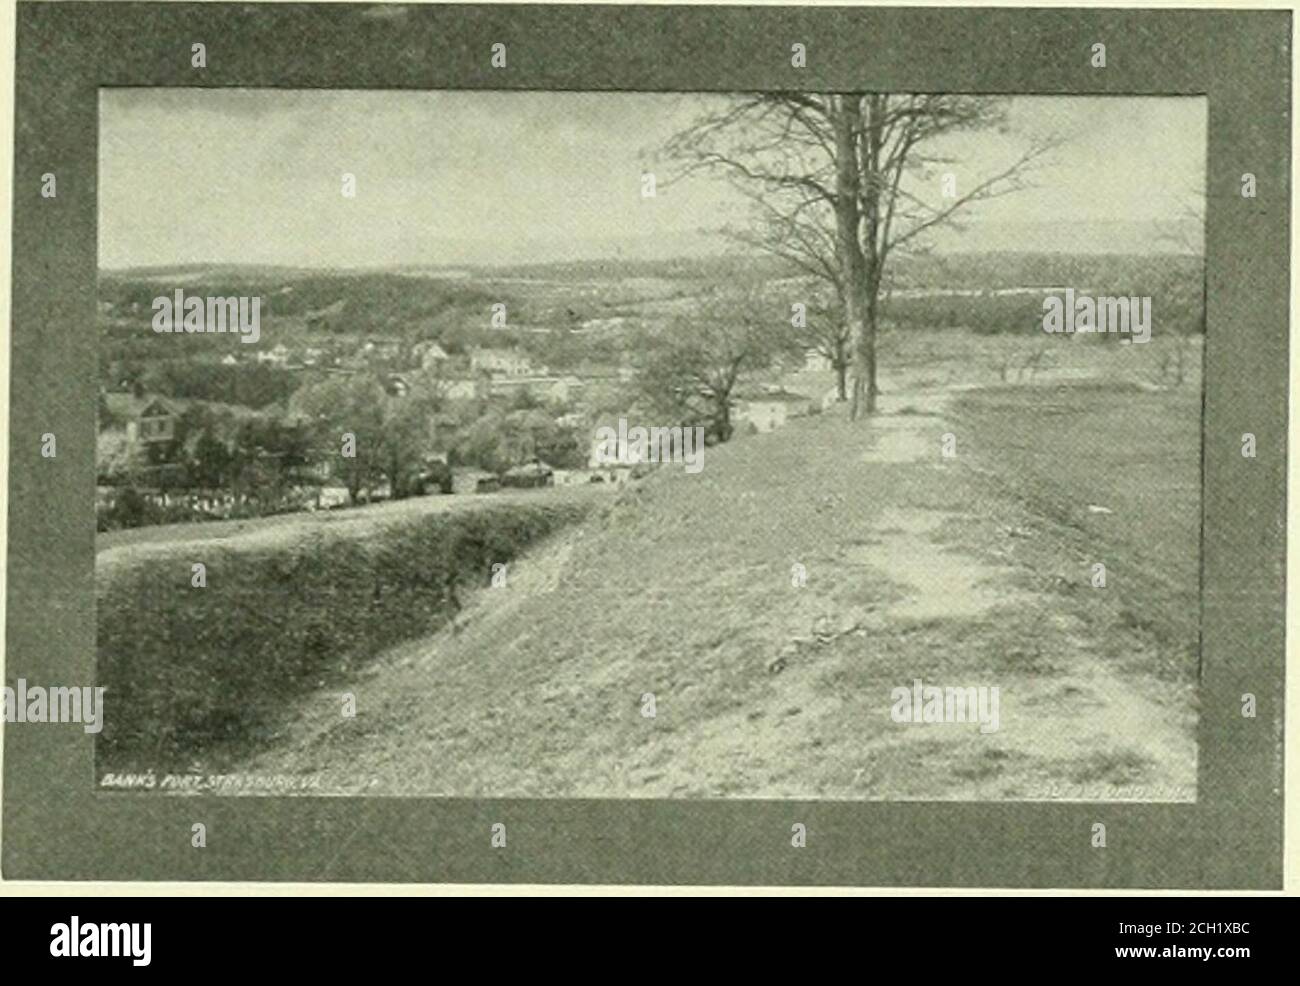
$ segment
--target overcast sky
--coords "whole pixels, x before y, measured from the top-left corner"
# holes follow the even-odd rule
[[[699,112],[699,97],[681,94],[147,89],[103,89],[100,104],[100,263],[105,267],[222,262],[344,267],[401,264],[511,263],[621,255],[659,257],[713,248],[701,230],[738,218],[739,203],[724,184],[702,178],[661,188],[652,200],[641,196],[641,177],[664,140]],[[1012,160],[1032,135],[1054,133],[1068,140],[1038,172],[1036,188],[988,203],[969,215],[967,232],[937,241],[939,250],[1007,249],[1084,251],[1156,249],[1162,228],[1181,217],[1204,185],[1206,113],[1203,98],[1023,97],[1013,100],[1008,131],[956,137],[944,150],[957,158],[958,189]],[[356,175],[356,198],[341,195],[343,173]]]

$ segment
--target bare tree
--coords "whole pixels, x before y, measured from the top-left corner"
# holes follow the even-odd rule
[[[743,375],[765,370],[797,349],[797,341],[788,331],[789,323],[773,315],[773,308],[752,285],[744,290],[719,292],[706,299],[698,315],[680,318],[644,340],[645,355],[638,370],[636,389],[638,400],[648,411],[673,424],[704,426],[717,441],[729,441],[733,430],[731,411],[735,391]]]
[[[964,206],[1022,189],[1031,164],[1056,143],[1038,140],[998,172],[932,203],[911,190],[916,182],[932,179],[936,167],[954,163],[932,150],[936,138],[958,132],[1002,127],[1006,120],[1005,98],[950,95],[767,93],[734,96],[711,106],[669,141],[664,151],[680,168],[673,181],[701,171],[725,178],[754,205],[759,220],[754,230],[739,237],[828,282],[840,299],[853,356],[852,417],[876,411],[878,393],[876,339],[885,271],[891,258],[919,245],[927,231],[952,222]]]
[[[826,285],[806,280],[797,288],[801,298],[806,298],[801,320],[792,312],[791,321],[796,330],[796,337],[802,347],[824,358],[836,376],[837,399],[843,401],[847,399],[847,375],[852,362],[852,341],[844,314],[844,302],[842,296],[825,291]]]

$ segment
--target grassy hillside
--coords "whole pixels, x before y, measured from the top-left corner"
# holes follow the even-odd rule
[[[899,392],[884,415],[865,426],[827,415],[797,421],[783,430],[709,450],[700,475],[667,467],[622,499],[616,508],[522,559],[508,591],[483,593],[462,633],[440,633],[394,648],[354,682],[362,713],[343,721],[323,693],[301,702],[286,740],[250,763],[255,770],[315,774],[326,791],[479,796],[658,796],[981,799],[1075,797],[1186,800],[1195,796],[1195,627],[1187,601],[1195,598],[1194,554],[1199,450],[1195,395],[1112,386],[1058,384],[948,400],[939,392]],[[903,726],[890,718],[891,690],[919,679],[942,686],[997,686],[1002,694],[1001,730],[985,735],[972,726]],[[1114,574],[1106,590],[1090,586],[1090,563],[1100,555]],[[959,435],[957,458],[940,457],[941,435]],[[1049,408],[1063,408],[1061,426],[1035,430]],[[806,587],[791,578],[795,563],[806,568]],[[1175,424],[1140,428],[1152,416]]]
[[[1042,388],[1027,421],[1024,396],[1008,386],[968,395],[957,402],[956,412],[974,438],[966,446],[986,485],[1051,524],[1061,542],[1090,564],[1105,564],[1111,619],[1157,639],[1160,662],[1144,669],[1177,680],[1189,676],[1199,628],[1200,486],[1200,395],[1189,387],[1171,394],[1088,384]]]
[[[598,502],[599,491],[577,488],[532,495],[424,498],[332,516],[311,515],[130,531],[108,537],[96,559],[98,684],[106,687],[105,727],[96,744],[97,764],[107,770],[183,768],[193,761],[224,762],[266,742],[283,722],[286,703],[302,692],[344,679],[389,645],[436,629],[459,612],[460,596],[488,583],[495,563],[508,563],[523,547],[582,517]],[[193,564],[205,566],[206,587],[193,585]]]

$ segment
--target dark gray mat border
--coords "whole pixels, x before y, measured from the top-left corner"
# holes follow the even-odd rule
[[[162,797],[94,791],[90,740],[77,725],[5,728],[3,876],[8,879],[413,881],[1074,887],[1276,888],[1281,886],[1285,499],[1288,356],[1291,13],[1287,12],[1092,9],[428,6],[396,19],[363,17],[363,5],[19,3],[16,66],[7,682],[91,682],[95,651],[94,522],[97,89],[101,86],[715,90],[803,88],[1012,93],[1207,94],[1209,107],[1202,641],[1199,801],[1194,805],[895,803]],[[1107,44],[1108,68],[1090,69],[1087,55],[1095,40]],[[498,820],[508,825],[509,847],[491,850],[489,827]],[[489,68],[489,47],[508,44],[508,69]],[[190,43],[207,45],[207,70],[190,69]],[[807,45],[809,68],[790,68],[790,43]],[[1108,849],[1090,848],[1092,823],[1107,824]],[[190,848],[190,825],[207,824],[208,848]],[[45,172],[58,174],[58,199],[38,195]],[[1240,457],[1241,434],[1258,436],[1258,459]],[[808,848],[789,846],[794,821],[808,825]],[[1239,715],[1244,692],[1259,696],[1258,719]],[[1240,198],[1240,175],[1258,178],[1259,198]],[[43,432],[57,434],[58,458],[38,454]]]

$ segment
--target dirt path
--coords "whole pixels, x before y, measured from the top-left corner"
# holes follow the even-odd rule
[[[1017,676],[1013,687],[1004,688],[999,741],[980,754],[985,761],[1024,760],[1055,751],[1067,757],[1078,746],[1092,750],[1068,777],[1039,776],[1011,794],[1077,800],[1194,800],[1196,759],[1190,742],[1195,720],[1187,711],[1184,691],[1169,695],[1169,687],[1153,680],[1135,679],[1090,654],[1083,621],[1056,613],[1049,622],[1076,657],[1065,674]],[[953,544],[941,531],[949,516],[936,511],[891,508],[885,514],[880,543],[869,559],[892,582],[905,587],[905,597],[879,614],[880,626],[940,619],[972,620],[989,617],[997,607],[1034,607],[1037,599],[1007,587],[1010,573]],[[880,442],[866,457],[868,461],[921,463],[934,459],[935,434],[948,432],[946,416],[953,390],[904,395],[907,406],[935,419],[897,413],[903,402],[883,400]],[[1115,738],[1140,736],[1132,747],[1115,750]],[[954,754],[958,754],[968,737],[953,737]],[[996,796],[996,791],[982,790],[983,796]]]
[[[455,629],[387,651],[355,685],[359,715],[343,719],[337,692],[308,697],[278,746],[248,765],[251,771],[316,773],[325,792],[481,796],[1192,800],[1196,793],[1191,690],[1120,668],[1100,644],[1121,632],[1090,606],[1087,584],[1066,596],[1045,591],[1014,533],[1036,521],[982,497],[968,469],[940,454],[953,390],[910,391],[886,399],[871,427],[811,419],[717,452],[699,477],[658,476],[632,491],[604,525],[586,525],[512,563],[506,589],[480,591]],[[983,733],[975,723],[898,723],[890,716],[894,690],[918,681],[941,687],[998,687],[998,729]],[[794,585],[794,563],[807,570],[807,586]],[[1050,531],[1033,543],[1041,553]]]

